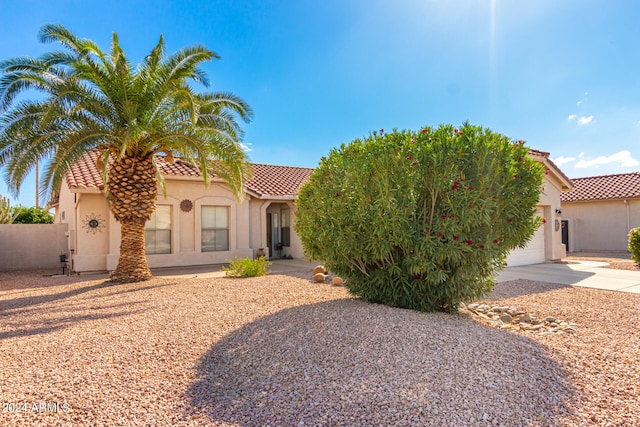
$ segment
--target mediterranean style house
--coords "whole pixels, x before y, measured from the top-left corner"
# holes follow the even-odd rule
[[[180,159],[171,164],[165,163],[162,157],[156,157],[159,168],[165,179],[166,197],[159,192],[156,211],[147,225],[145,235],[148,263],[151,268],[177,266],[221,264],[238,257],[254,257],[263,252],[270,258],[292,257],[301,259],[304,255],[301,242],[292,227],[296,211],[295,200],[299,187],[309,178],[314,169],[307,168],[258,164],[252,164],[254,175],[247,183],[244,200],[238,202],[224,182],[215,177],[207,188],[196,168]],[[59,198],[55,208],[55,223],[68,223],[69,231],[68,244],[72,270],[78,272],[114,270],[117,264],[120,241],[120,225],[111,214],[104,193],[104,183],[96,165],[96,152],[88,154],[68,172],[59,192]],[[547,220],[530,242],[527,248],[514,251],[508,260],[509,265],[533,264],[565,256],[559,225],[553,220]],[[539,214],[545,218],[555,218],[553,213],[560,209],[560,194],[571,189],[571,182],[549,159],[549,153],[532,150],[529,155],[544,165],[549,173],[545,177],[545,188],[538,207]]]
[[[628,234],[631,229],[640,226],[640,172],[579,178],[573,179],[574,189],[561,195],[562,207],[562,214],[565,230],[565,241],[570,251],[627,251]]]

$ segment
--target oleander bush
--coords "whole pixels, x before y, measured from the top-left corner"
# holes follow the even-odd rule
[[[628,236],[628,249],[632,256],[632,260],[638,265],[640,266],[640,227],[631,229]]]
[[[411,131],[374,132],[369,136],[331,150],[298,193],[295,229],[300,237],[308,259],[323,262],[330,271],[344,278],[349,291],[367,301],[424,311],[454,312],[461,302],[478,298],[489,292],[495,284],[495,276],[504,266],[506,256],[512,249],[525,246],[544,219],[535,215],[545,171],[543,165],[528,156],[529,150],[522,141],[515,141],[491,130],[466,123],[458,129],[448,125]]]
[[[225,271],[227,277],[254,277],[266,275],[270,272],[268,269],[272,263],[263,257],[259,257],[255,259],[245,258],[237,258],[233,261],[229,261],[229,267],[222,267],[222,271]]]

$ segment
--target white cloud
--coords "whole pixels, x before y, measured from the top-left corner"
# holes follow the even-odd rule
[[[574,114],[570,114],[572,115],[569,115],[567,119],[570,120],[572,120],[576,118],[576,115]]]
[[[564,164],[570,163],[576,160],[576,158],[574,157],[567,157],[561,156],[559,157],[551,160],[558,166],[562,166]]]
[[[579,124],[585,125],[590,123],[592,121],[593,117],[593,115],[591,115],[587,117],[585,116],[583,116],[578,119]]]
[[[575,168],[600,167],[598,166],[614,163],[618,163],[622,167],[632,167],[640,165],[640,162],[631,156],[631,154],[628,150],[624,150],[609,156],[599,156],[591,160],[584,160],[584,152],[579,155],[580,160],[575,164]]]
[[[249,146],[253,145],[250,143],[240,143],[241,149],[245,152],[250,152],[254,150]]]

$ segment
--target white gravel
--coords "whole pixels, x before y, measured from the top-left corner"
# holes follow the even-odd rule
[[[180,279],[158,278],[138,284],[111,284],[103,276],[43,277],[39,274],[0,273],[0,426],[62,425],[381,426],[533,426],[640,426],[640,295],[522,281],[499,284],[487,301],[521,306],[540,317],[553,315],[579,325],[574,335],[541,335],[492,328],[467,315],[430,314],[365,303],[351,297],[345,289],[310,282],[310,271],[287,276],[277,275],[251,279]]]

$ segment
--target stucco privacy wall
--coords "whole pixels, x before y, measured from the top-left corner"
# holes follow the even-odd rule
[[[627,251],[628,232],[633,228],[640,226],[640,200],[629,199],[623,200],[585,201],[579,202],[562,202],[562,218],[568,221],[568,227],[569,247],[570,251]]]
[[[67,235],[68,224],[0,224],[0,271],[35,269],[51,269],[55,272],[61,272],[60,255],[64,253],[68,255],[68,239]]]

